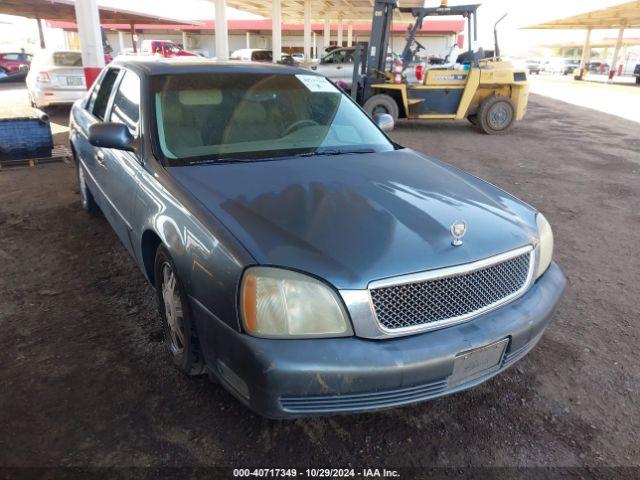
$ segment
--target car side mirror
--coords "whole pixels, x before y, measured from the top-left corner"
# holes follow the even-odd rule
[[[133,151],[133,136],[126,125],[121,123],[109,122],[101,122],[90,125],[89,132],[89,143],[95,147],[110,148],[128,151]]]
[[[374,115],[374,120],[380,129],[385,132],[391,132],[394,128],[395,124],[393,116],[387,113],[380,113]]]

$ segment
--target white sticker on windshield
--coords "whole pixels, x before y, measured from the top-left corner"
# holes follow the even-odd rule
[[[295,75],[311,92],[332,92],[334,93],[338,91],[325,77],[314,75],[297,74]]]

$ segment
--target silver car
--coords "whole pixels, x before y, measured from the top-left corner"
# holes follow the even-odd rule
[[[81,55],[80,51],[68,50],[41,50],[34,55],[29,73],[26,78],[26,83],[31,104],[35,107],[44,108],[55,105],[70,104],[83,97],[86,93],[86,87]]]
[[[325,76],[335,83],[340,82],[344,82],[348,87],[352,83],[355,47],[348,47],[346,48],[340,48],[333,50],[322,57],[318,64],[311,65],[310,69]],[[364,55],[365,49],[362,50]]]

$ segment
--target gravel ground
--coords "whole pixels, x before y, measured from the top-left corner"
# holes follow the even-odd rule
[[[553,225],[556,238],[556,259],[569,279],[565,298],[541,343],[516,367],[474,389],[423,404],[376,413],[274,422],[254,415],[206,378],[187,379],[174,370],[163,349],[161,328],[150,289],[103,217],[89,218],[80,209],[74,169],[65,163],[0,171],[0,357],[0,466],[200,466],[204,465],[465,466],[472,465],[525,466],[640,465],[640,416],[639,309],[640,141],[637,123],[532,95],[527,118],[506,137],[483,136],[464,123],[402,123],[393,134],[399,143],[446,160],[502,187],[542,210]],[[53,121],[64,125],[67,112],[58,111]]]

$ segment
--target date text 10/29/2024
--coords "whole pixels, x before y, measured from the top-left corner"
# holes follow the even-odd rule
[[[364,468],[360,469],[346,468],[307,468],[303,469],[287,468],[256,468],[252,469],[234,469],[233,474],[234,478],[250,477],[263,478],[400,478],[400,473],[396,470],[381,468]]]

